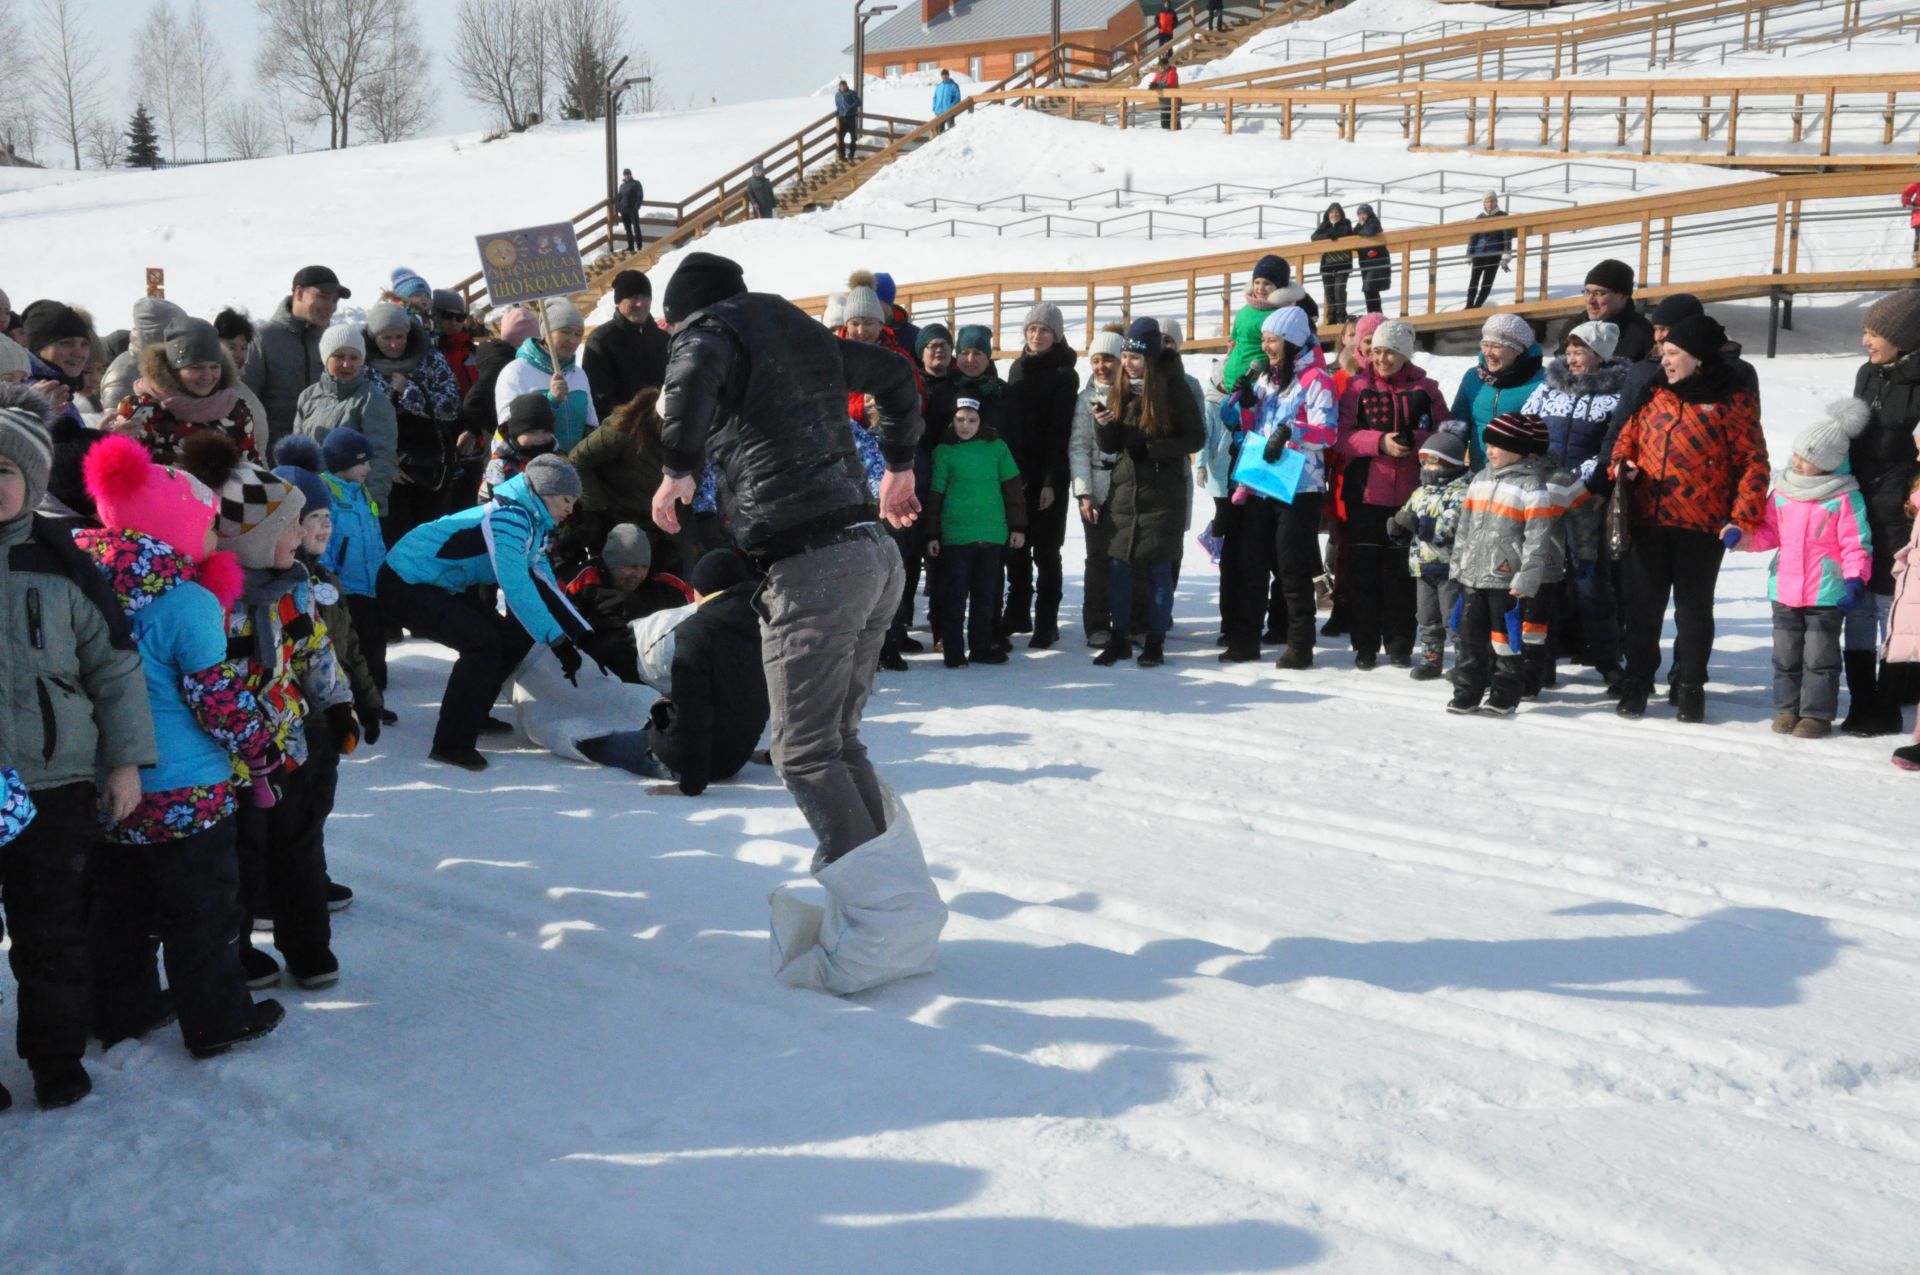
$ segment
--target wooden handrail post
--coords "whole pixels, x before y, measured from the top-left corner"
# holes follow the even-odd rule
[[[1491,150],[1497,148],[1496,135],[1499,94],[1497,90],[1489,94],[1489,105],[1487,117],[1486,140],[1486,149]]]
[[[1703,142],[1709,139],[1711,99],[1710,95],[1703,95],[1701,101],[1701,109],[1699,113],[1699,140]]]
[[[1185,332],[1192,335],[1196,332],[1197,310],[1198,271],[1193,269],[1187,273]]]
[[[1796,197],[1792,202],[1789,230],[1789,243],[1787,269],[1790,274],[1798,274],[1798,256],[1800,244],[1800,230],[1802,210],[1802,199]]]
[[[1644,281],[1649,275],[1652,215],[1649,211],[1642,215],[1640,230],[1639,255],[1638,269],[1635,278]]]
[[[1541,236],[1540,253],[1540,265],[1538,285],[1538,300],[1545,300],[1547,294],[1551,252],[1550,232],[1543,232]]]
[[[1791,141],[1798,144],[1803,138],[1803,113],[1805,93],[1796,93],[1792,115],[1792,124],[1793,128]]]
[[[1561,97],[1562,117],[1559,151],[1563,154],[1568,153],[1570,148],[1570,133],[1572,113],[1572,92],[1563,92]]]
[[[1827,91],[1825,101],[1825,117],[1823,123],[1821,149],[1819,153],[1823,156],[1830,156],[1836,92],[1831,86]]]
[[[1670,273],[1673,232],[1673,214],[1668,214],[1664,219],[1662,236],[1660,282],[1661,286],[1666,286],[1670,281]]]
[[[1438,247],[1430,247],[1428,251],[1427,274],[1427,314],[1433,314],[1437,308],[1437,281]]]
[[[1529,255],[1528,255],[1527,234],[1523,228],[1515,232],[1513,240],[1513,248],[1515,259],[1515,284],[1514,303],[1524,303]]]
[[[1652,147],[1655,111],[1655,94],[1653,90],[1649,90],[1645,96],[1645,106],[1642,155],[1652,155]]]
[[[1787,200],[1783,193],[1778,199],[1776,215],[1776,229],[1772,265],[1772,272],[1777,274],[1783,270],[1787,209]]]
[[[1398,317],[1405,318],[1409,316],[1409,298],[1411,290],[1411,246],[1402,248],[1401,259],[1401,271],[1402,275]]]
[[[1357,140],[1358,118],[1358,100],[1350,97],[1347,102],[1347,114],[1348,124],[1346,140],[1351,143]]]
[[[1541,99],[1541,105],[1538,118],[1539,126],[1539,133],[1537,145],[1542,148],[1548,145],[1550,137],[1551,98],[1549,94],[1543,93]]]
[[[1726,148],[1725,154],[1730,157],[1736,154],[1738,120],[1741,97],[1741,90],[1735,88],[1730,95],[1728,114],[1728,124]]]
[[[1884,114],[1884,122],[1883,145],[1889,146],[1893,143],[1895,128],[1895,116],[1897,93],[1890,90],[1887,94],[1887,102]]]
[[[1412,128],[1411,145],[1416,148],[1421,145],[1424,119],[1424,91],[1416,89],[1412,113]]]
[[[1618,126],[1617,148],[1624,149],[1626,143],[1626,123],[1627,115],[1626,111],[1627,99],[1624,95],[1619,97],[1618,102],[1617,120]]]

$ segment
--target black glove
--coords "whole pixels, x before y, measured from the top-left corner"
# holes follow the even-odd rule
[[[1269,464],[1276,464],[1285,450],[1292,434],[1291,425],[1281,424],[1268,436],[1263,453],[1265,461]]]
[[[361,740],[370,745],[377,743],[382,729],[379,709],[367,704],[355,704],[355,714],[361,724]]]
[[[578,687],[578,675],[582,667],[582,656],[572,640],[564,638],[551,647],[562,669],[564,675],[571,684]]]
[[[361,726],[350,704],[335,704],[325,711],[326,720],[334,738],[337,751],[342,755],[348,755],[356,751],[362,735]]]

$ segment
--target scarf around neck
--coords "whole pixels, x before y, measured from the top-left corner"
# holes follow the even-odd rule
[[[1836,496],[1859,490],[1857,479],[1850,472],[1835,472],[1810,476],[1797,473],[1789,465],[1776,472],[1774,479],[1775,489],[1793,500],[1823,502]]]
[[[142,377],[133,384],[136,395],[154,400],[172,417],[185,423],[202,424],[230,417],[239,399],[237,387],[229,387],[205,396],[193,396],[183,391],[171,391]]]

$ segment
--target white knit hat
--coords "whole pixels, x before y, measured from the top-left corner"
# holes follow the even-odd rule
[[[1117,358],[1123,353],[1123,339],[1120,333],[1104,330],[1095,334],[1089,348],[1089,355],[1106,355]]]
[[[10,339],[0,336],[0,376],[12,373],[29,374],[31,369],[29,357],[25,349]]]
[[[1619,327],[1614,323],[1602,321],[1588,321],[1577,326],[1568,333],[1568,339],[1578,341],[1592,350],[1604,362],[1612,358],[1619,339]]]
[[[1792,452],[1823,472],[1833,473],[1848,457],[1852,443],[1864,430],[1872,414],[1867,404],[1860,399],[1846,398],[1829,403],[1825,419],[1803,430],[1793,441]]]
[[[828,294],[823,316],[823,324],[830,329],[837,329],[843,325],[845,318],[846,292],[832,292]]]
[[[1512,313],[1499,313],[1488,318],[1484,323],[1481,335],[1482,341],[1503,345],[1524,353],[1536,343],[1531,324],[1522,316]]]
[[[366,351],[365,342],[360,328],[356,325],[343,323],[329,326],[320,339],[320,353],[323,361],[331,357],[333,353],[343,349],[353,350],[364,358]]]
[[[1157,319],[1165,342],[1176,347],[1184,344],[1184,328],[1180,319],[1170,316],[1162,316]]]
[[[1369,347],[1375,350],[1389,350],[1399,354],[1404,358],[1411,360],[1417,351],[1416,332],[1412,325],[1404,320],[1396,318],[1383,322],[1374,330]]]
[[[851,288],[846,295],[844,306],[843,323],[859,319],[873,320],[884,324],[889,316],[886,308],[882,303],[874,289],[863,285]]]

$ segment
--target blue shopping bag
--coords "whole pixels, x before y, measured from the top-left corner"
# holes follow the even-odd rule
[[[1264,458],[1265,437],[1252,433],[1246,439],[1232,475],[1232,480],[1263,496],[1291,503],[1298,490],[1305,471],[1306,458],[1304,453],[1290,447],[1283,451],[1278,461],[1269,464]]]

